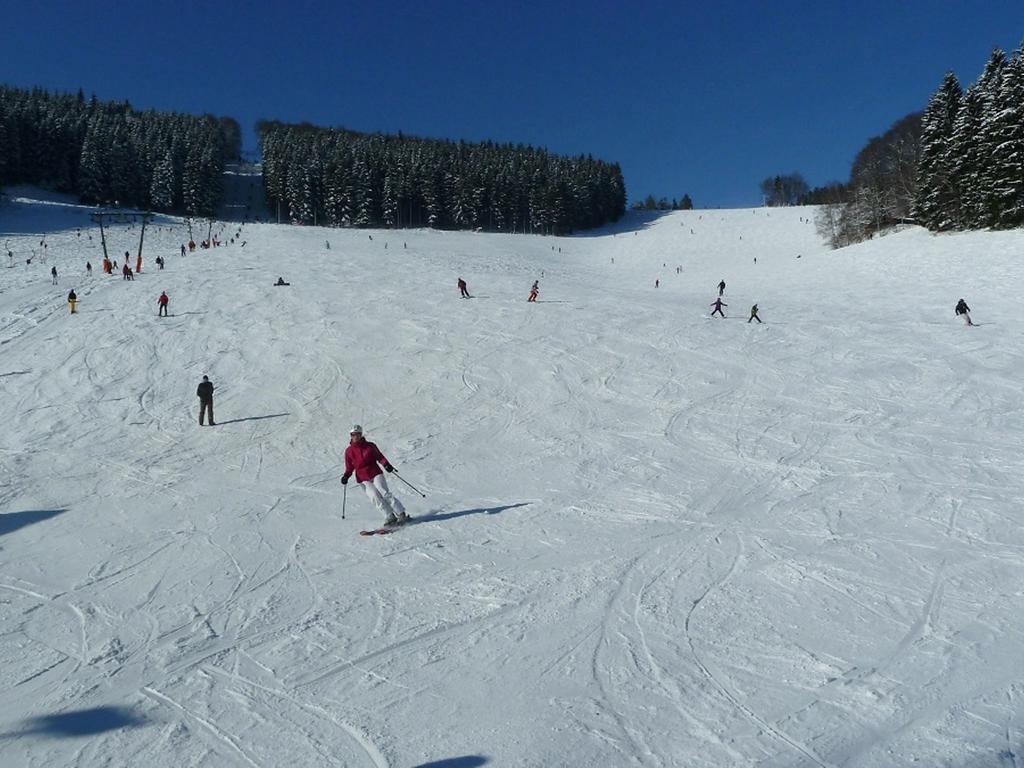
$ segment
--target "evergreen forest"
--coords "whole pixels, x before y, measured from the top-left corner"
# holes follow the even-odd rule
[[[102,102],[93,97],[87,100],[81,91],[76,95],[50,93],[42,89],[27,90],[0,86],[0,185],[31,184],[78,195],[83,202],[212,217],[222,201],[222,180],[225,162],[238,156],[242,139],[238,123],[231,118],[197,117],[186,114],[135,110],[126,102]]]
[[[980,77],[964,91],[953,73],[948,73],[928,104],[923,116],[920,155],[917,168],[917,184],[913,207],[915,221],[933,230],[1004,229],[1024,226],[1024,54],[1020,49],[1010,57],[997,48],[992,54]]]
[[[262,121],[258,127],[268,208],[283,221],[334,226],[419,227],[558,234],[596,227],[619,219],[625,210],[626,194],[620,166],[586,156],[564,157],[531,146],[422,139],[398,135],[373,134]]]
[[[1024,226],[1024,53],[1019,49],[1010,56],[996,48],[978,79],[964,91],[954,73],[947,73],[923,112],[912,113],[893,124],[884,135],[870,139],[854,160],[848,183],[835,183],[813,190],[801,198],[800,203],[820,205],[816,218],[819,232],[837,248],[864,240],[898,224],[915,223],[934,231],[1017,228]]]

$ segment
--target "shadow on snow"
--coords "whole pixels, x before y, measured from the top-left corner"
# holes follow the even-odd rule
[[[237,423],[256,420],[261,420],[282,417],[291,415],[289,411],[284,413],[274,414],[261,416],[247,417],[217,422],[217,426],[220,426]]]
[[[679,212],[668,210],[658,210],[656,211],[628,211],[616,222],[612,222],[593,229],[575,231],[570,237],[582,238],[605,237],[609,235],[620,235],[647,229],[663,217]]]
[[[476,768],[489,762],[488,758],[477,755],[469,755],[465,756],[444,759],[427,763],[420,763],[412,768]]]
[[[8,738],[35,734],[60,738],[69,738],[93,735],[121,729],[138,727],[144,725],[146,721],[126,708],[110,706],[101,706],[92,708],[33,718],[26,721],[26,728],[20,731],[4,734]]]
[[[66,508],[51,510],[29,510],[20,512],[0,513],[0,535],[11,533],[23,527],[49,519],[68,511]]]
[[[414,517],[409,522],[413,524],[423,522],[432,522],[449,520],[465,516],[477,514],[495,515],[507,510],[515,508],[529,505],[531,502],[521,502],[507,505],[494,507],[475,508],[444,513],[432,512]]]

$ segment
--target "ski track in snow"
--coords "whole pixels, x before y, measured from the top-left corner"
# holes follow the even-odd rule
[[[782,766],[1022,765],[1024,579],[1024,399],[1021,337],[1022,232],[932,236],[914,229],[831,254],[816,241],[808,209],[681,212],[570,238],[243,225],[247,244],[178,256],[186,223],[164,216],[147,230],[145,267],[134,283],[99,275],[99,236],[88,241],[88,208],[13,197],[0,212],[41,233],[4,236],[21,260],[0,274],[0,606],[2,765],[340,765],[384,768],[478,755],[497,765]],[[360,489],[350,483],[342,521],[341,457],[349,425],[359,423],[427,500],[389,476],[415,521],[390,537],[360,538],[355,532],[378,522]],[[117,706],[139,722],[63,739],[34,719]],[[217,427],[198,428],[195,386],[205,372],[215,381]],[[111,255],[135,250],[139,230],[116,225],[107,232]],[[965,329],[951,313],[963,293],[985,326]],[[707,306],[724,276],[730,317],[712,320]],[[478,298],[458,302],[454,279],[461,274]],[[159,291],[169,291],[171,318],[155,316]],[[765,325],[746,324],[746,308],[757,300]],[[542,303],[526,304],[526,288],[539,277]],[[80,313],[69,317],[63,298],[75,287]],[[23,263],[46,231],[47,255]]]

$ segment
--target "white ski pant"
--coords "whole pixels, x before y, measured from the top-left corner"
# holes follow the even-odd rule
[[[384,475],[380,474],[372,479],[361,483],[369,499],[379,511],[383,513],[386,517],[391,515],[398,516],[405,513],[404,507],[389,489]]]

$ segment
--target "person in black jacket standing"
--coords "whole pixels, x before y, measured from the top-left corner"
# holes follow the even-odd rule
[[[214,385],[209,380],[208,376],[204,375],[201,382],[197,388],[197,395],[200,401],[199,426],[204,425],[204,415],[208,414],[209,418],[209,425],[215,426],[213,410],[213,397]]]

